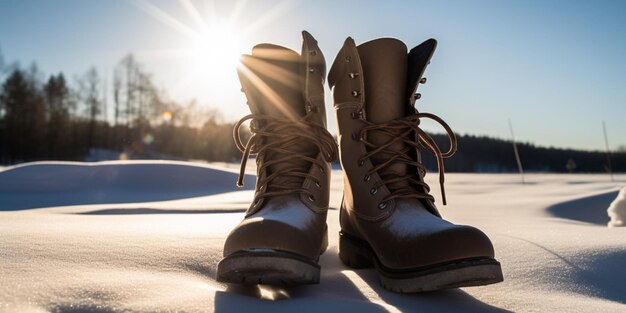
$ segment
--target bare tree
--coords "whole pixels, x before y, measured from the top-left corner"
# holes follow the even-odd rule
[[[121,111],[121,94],[122,82],[121,71],[118,67],[114,71],[113,85],[114,115],[114,125],[116,126],[118,125]]]
[[[126,120],[126,125],[131,125],[135,115],[136,111],[136,85],[138,66],[132,54],[125,56],[120,63],[124,76],[125,101],[125,108],[123,112]]]
[[[46,133],[48,157],[58,159],[63,157],[63,155],[73,154],[70,150],[70,142],[66,139],[70,137],[70,113],[75,104],[71,100],[69,88],[63,75],[61,73],[56,76],[52,75],[44,86],[43,90],[47,106],[48,116],[47,135]]]
[[[100,96],[101,92],[101,81],[98,73],[95,67],[92,67],[78,81],[81,100],[85,107],[85,112],[89,121],[87,148],[93,148],[95,143],[94,141],[96,124],[98,116],[102,113],[102,104]]]
[[[46,109],[44,99],[38,87],[38,82],[33,80],[37,76],[35,72],[37,67],[33,67],[30,72],[25,72],[19,69],[13,71],[4,83],[0,92],[0,105],[4,113],[3,120],[6,138],[5,140],[8,150],[11,152],[10,161],[22,161],[42,158],[44,149],[41,144],[46,124]]]

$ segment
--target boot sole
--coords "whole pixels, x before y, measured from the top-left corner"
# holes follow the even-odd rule
[[[320,280],[320,267],[316,262],[298,254],[272,249],[248,249],[233,253],[219,262],[217,272],[217,282],[244,284],[292,285],[311,284],[318,284]]]
[[[371,247],[367,242],[340,232],[339,257],[345,265],[356,269],[375,268],[378,272],[381,284],[386,289],[400,293],[414,293],[462,287],[477,286],[492,284],[502,282],[503,278],[500,263],[493,258],[487,257],[465,259],[422,267],[410,269],[394,270],[385,268],[381,263]]]

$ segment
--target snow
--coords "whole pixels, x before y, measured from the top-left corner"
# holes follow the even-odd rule
[[[611,219],[608,224],[609,228],[610,227],[626,226],[626,187],[623,187],[619,193],[616,199],[612,202],[607,210],[608,215]]]
[[[237,191],[234,181],[235,174],[231,171],[219,170],[208,164],[167,161],[138,161],[130,162],[110,161],[93,163],[63,162],[34,162],[7,168],[0,174],[0,210],[19,210],[45,207],[107,203],[119,203],[159,201],[195,197]],[[251,190],[254,186],[255,176],[246,175],[246,189]]]
[[[98,148],[91,148],[88,152],[87,156],[84,157],[84,161],[87,162],[110,161],[113,160],[119,160],[122,155],[122,152],[112,150],[108,149]]]
[[[457,223],[476,225],[493,239],[498,259],[502,262],[505,280],[501,284],[413,295],[396,294],[382,289],[373,270],[352,270],[344,266],[337,257],[338,207],[341,196],[341,171],[333,171],[330,212],[328,218],[331,246],[321,257],[322,279],[319,285],[285,288],[265,286],[229,286],[215,282],[216,263],[220,260],[224,237],[242,218],[253,191],[233,188],[238,169],[231,166],[179,162],[139,161],[113,161],[93,163],[41,162],[6,168],[0,175],[0,312],[110,312],[114,311],[261,312],[318,312],[322,311],[389,312],[497,312],[516,311],[623,312],[626,308],[626,228],[608,228],[607,208],[626,181],[626,175],[617,175],[614,183],[605,175],[526,174],[526,184],[520,184],[518,176],[506,174],[446,174],[446,183],[449,205],[440,209],[446,218]],[[437,198],[439,193],[435,175],[429,174],[427,179]],[[254,177],[249,177],[245,187],[252,189]]]

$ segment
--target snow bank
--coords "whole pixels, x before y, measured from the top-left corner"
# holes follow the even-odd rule
[[[382,289],[375,273],[371,269],[354,270],[344,266],[338,258],[339,213],[330,209],[328,218],[330,248],[319,258],[323,276],[319,285],[288,288],[261,286],[242,287],[222,284],[215,281],[217,262],[221,259],[224,240],[229,232],[243,217],[243,211],[251,199],[252,191],[217,193],[223,190],[232,190],[237,169],[221,169],[214,166],[179,162],[141,162],[85,164],[60,163],[29,164],[0,173],[0,206],[14,193],[21,194],[21,201],[48,197],[51,206],[63,201],[49,197],[55,192],[65,194],[64,198],[90,194],[92,188],[99,187],[109,198],[128,199],[146,198],[155,200],[162,192],[179,198],[188,189],[207,195],[168,201],[81,205],[30,210],[0,211],[0,312],[237,312],[543,312],[624,312],[626,297],[624,286],[626,279],[626,227],[607,229],[606,223],[593,223],[596,214],[606,215],[607,204],[616,196],[616,184],[626,184],[626,175],[616,175],[616,183],[609,182],[604,175],[556,175],[530,174],[526,176],[527,184],[520,184],[517,174],[450,174],[445,176],[449,205],[439,209],[446,218],[456,223],[477,226],[491,237],[506,280],[496,285],[413,295],[396,294]],[[342,194],[342,173],[332,171],[331,207],[338,207]],[[425,177],[433,189],[432,194],[438,199],[437,174]],[[563,212],[588,208],[595,213],[567,214]],[[250,178],[247,188],[253,188],[254,178]],[[133,190],[129,195],[118,185]],[[555,206],[559,209],[552,213],[548,209]]]
[[[607,210],[608,215],[611,219],[607,226],[612,227],[626,226],[626,187],[623,187],[619,193],[616,199],[612,202]]]
[[[0,173],[0,211],[59,206],[113,203],[151,202],[204,196],[243,190],[235,186],[237,174],[235,171],[199,163],[168,161],[110,161],[91,163],[69,162],[39,162],[27,163],[7,168]],[[255,179],[254,175],[246,175],[244,190],[254,189]]]

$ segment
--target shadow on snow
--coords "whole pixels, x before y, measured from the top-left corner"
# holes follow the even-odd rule
[[[238,188],[234,185],[238,174],[186,162],[134,162],[132,163],[108,163],[93,165],[78,163],[34,163],[0,172],[0,211],[10,211],[59,206],[148,202],[173,200],[187,198],[214,195],[220,193],[254,189],[256,176],[246,175],[244,188]]]
[[[607,209],[612,201],[617,197],[618,191],[613,191],[592,196],[577,199],[550,206],[546,210],[548,213],[556,217],[578,221],[598,225],[606,226],[610,219],[607,213]]]

